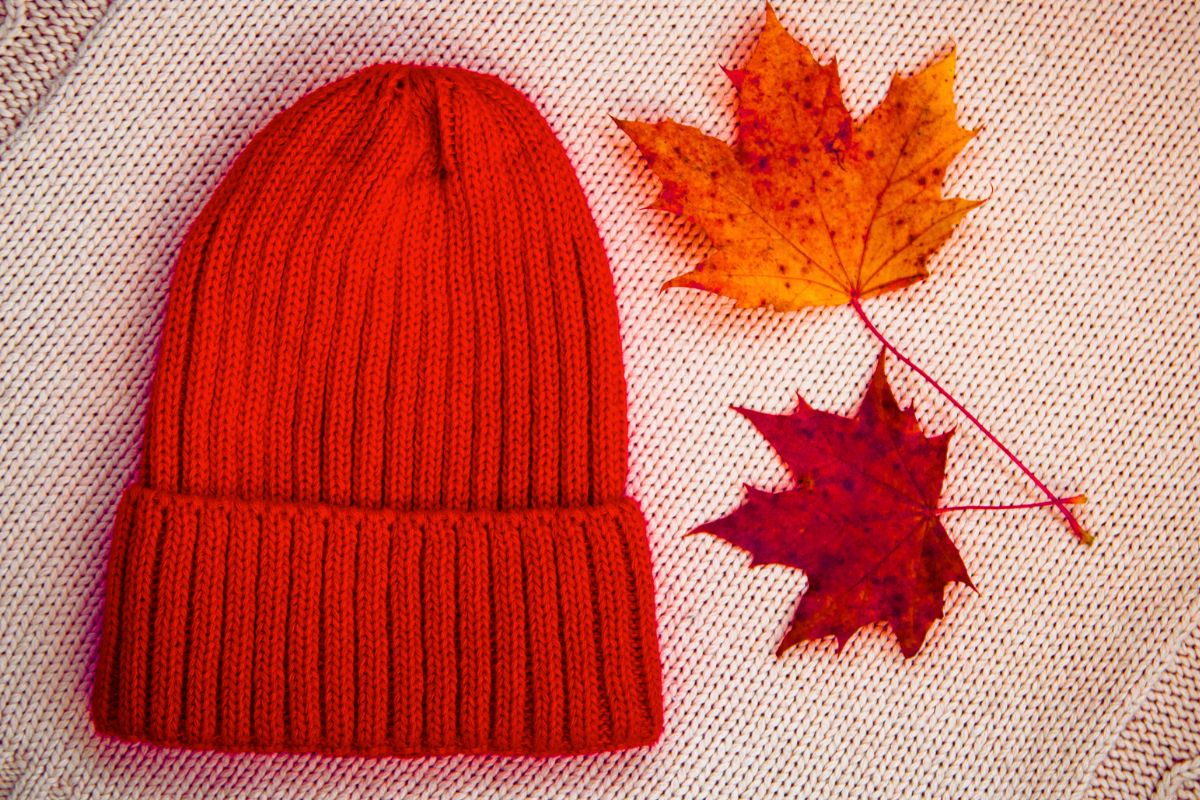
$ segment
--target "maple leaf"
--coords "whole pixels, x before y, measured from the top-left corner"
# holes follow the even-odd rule
[[[663,185],[651,207],[689,218],[704,231],[713,246],[706,258],[691,271],[667,281],[664,287],[696,288],[731,297],[740,307],[770,306],[785,312],[812,306],[848,304],[885,347],[944,396],[1036,485],[1049,502],[1003,506],[1009,508],[1056,507],[1081,543],[1094,540],[1067,506],[1083,502],[1083,496],[1061,497],[1053,491],[954,396],[891,343],[864,312],[862,299],[903,288],[928,276],[926,263],[967,213],[984,201],[942,197],[945,168],[976,132],[958,126],[953,95],[954,51],[908,79],[895,74],[884,99],[861,123],[855,124],[843,102],[836,61],[823,66],[782,26],[768,2],[765,25],[744,69],[726,71],[738,93],[738,131],[734,146],[667,118],[657,123],[612,119],[633,141]]]
[[[781,564],[804,571],[809,583],[776,654],[802,641],[835,636],[839,650],[857,629],[881,621],[891,624],[906,659],[920,651],[930,625],[942,616],[944,588],[953,581],[973,586],[962,560],[939,519],[939,504],[950,432],[928,438],[921,430],[911,407],[901,411],[886,378],[882,351],[857,413],[850,417],[814,409],[799,397],[799,406],[792,414],[776,415],[738,408],[776,450],[796,479],[797,488],[773,494],[747,486],[747,501],[729,515],[697,527],[692,533],[709,533],[751,553],[753,564]]]
[[[955,69],[954,51],[909,79],[895,76],[883,102],[856,126],[842,100],[836,62],[821,66],[806,47],[785,31],[768,3],[765,27],[744,69],[725,71],[736,87],[738,131],[734,146],[667,118],[657,123],[613,119],[638,147],[663,186],[652,207],[688,217],[706,233],[714,249],[694,270],[668,281],[665,287],[699,288],[734,298],[739,306],[771,305],[783,312],[816,305],[838,305],[901,288],[928,276],[924,262],[942,245],[965,214],[983,201],[941,197],[946,166],[975,133],[958,126],[952,88]]]

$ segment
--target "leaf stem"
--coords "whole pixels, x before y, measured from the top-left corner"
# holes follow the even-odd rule
[[[941,507],[935,510],[939,514],[950,512],[973,510],[1004,510],[1027,509],[1050,507],[1057,505],[1055,499],[1035,502],[1015,504],[973,504]],[[1082,495],[1077,495],[1065,498],[1060,498],[1063,503],[1070,504],[1078,504],[1086,502],[1086,497]]]
[[[896,348],[872,322],[863,309],[858,297],[851,297],[850,304],[868,329],[894,356],[919,375],[944,397],[1010,459],[1048,498],[1047,502],[1024,506],[1011,506],[1021,507],[1053,506],[1062,513],[1073,533],[1083,544],[1090,544],[1093,540],[1092,535],[1081,525],[1068,507],[1070,502],[1079,502],[1078,496],[1071,498],[1061,498],[1056,495],[1008,448],[994,435],[961,403],[955,398],[932,377]],[[940,510],[960,510],[958,508]]]

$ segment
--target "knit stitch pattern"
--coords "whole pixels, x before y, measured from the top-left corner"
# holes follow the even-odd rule
[[[189,231],[176,267],[146,428],[142,472],[117,512],[92,710],[98,731],[165,744],[233,750],[310,750],[338,754],[399,755],[474,752],[565,754],[650,743],[661,731],[661,692],[649,557],[641,512],[624,494],[626,462],[625,400],[615,302],[605,253],[572,168],[551,130],[525,96],[495,78],[455,68],[381,64],[314,91],[270,122],[247,146]]]
[[[0,143],[13,132],[24,118],[51,89],[64,72],[70,67],[85,39],[95,24],[102,18],[111,0],[6,0],[0,8]]]

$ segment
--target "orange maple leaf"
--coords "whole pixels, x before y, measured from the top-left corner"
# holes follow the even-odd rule
[[[941,196],[945,168],[975,133],[958,126],[952,88],[956,62],[953,51],[909,79],[895,76],[883,102],[856,126],[842,100],[836,61],[823,66],[781,24],[768,4],[765,27],[744,69],[727,72],[738,94],[738,134],[734,146],[667,118],[657,123],[613,119],[636,144],[663,186],[652,207],[688,217],[705,231],[714,249],[694,270],[668,281],[665,286],[697,288],[731,297],[741,306],[771,305],[782,312],[820,305],[841,305],[906,286],[927,277],[926,261],[946,240],[959,220],[983,201]]]

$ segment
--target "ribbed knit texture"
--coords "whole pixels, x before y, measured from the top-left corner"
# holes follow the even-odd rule
[[[571,165],[551,130],[526,97],[496,78],[454,68],[381,64],[316,90],[277,117],[249,143],[189,230],[175,269],[147,422],[140,477],[122,498],[113,537],[92,713],[99,731],[166,744],[237,750],[312,750],[338,754],[577,753],[650,743],[661,730],[660,678],[650,563],[641,511],[624,493],[626,470],[625,390],[616,309],[606,255]]]

